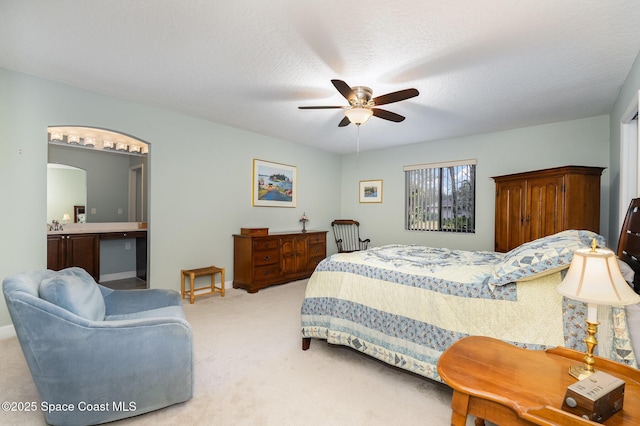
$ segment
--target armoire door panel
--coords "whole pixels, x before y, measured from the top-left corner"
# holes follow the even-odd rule
[[[528,182],[528,203],[525,233],[525,239],[529,241],[559,232],[562,228],[563,206],[563,199],[562,195],[563,181],[562,177],[558,178],[533,179]]]
[[[512,185],[507,185],[501,186],[497,194],[496,205],[496,222],[501,223],[501,227],[496,227],[496,242],[495,251],[505,252],[521,244],[524,236],[522,225],[524,221],[525,205],[525,193],[526,187],[520,183]]]

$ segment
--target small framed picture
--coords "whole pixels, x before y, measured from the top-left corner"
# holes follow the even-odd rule
[[[252,201],[253,206],[280,207],[296,207],[297,177],[297,168],[293,166],[256,159],[253,159],[253,168]]]
[[[359,203],[382,203],[383,180],[365,180],[359,182]]]

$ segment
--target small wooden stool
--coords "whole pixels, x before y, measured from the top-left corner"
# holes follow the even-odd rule
[[[225,269],[214,266],[204,267],[204,268],[185,270],[181,270],[181,295],[183,300],[188,293],[190,299],[190,303],[194,304],[194,298],[216,293],[221,293],[221,297],[224,297],[225,293]],[[194,288],[195,277],[206,275],[211,275],[211,285],[209,286]],[[215,275],[219,273],[221,274],[221,282],[220,287],[215,287]],[[185,290],[185,277],[188,276],[190,280],[190,289]],[[208,289],[211,290],[197,294],[194,292],[196,291]]]

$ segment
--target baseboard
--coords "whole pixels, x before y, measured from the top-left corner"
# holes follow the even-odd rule
[[[15,329],[12,325],[6,325],[8,326],[4,326],[0,327],[0,339],[14,337],[16,336]]]
[[[117,280],[134,278],[138,275],[137,274],[135,270],[131,271],[126,271],[117,273],[100,275],[100,278],[99,283]]]

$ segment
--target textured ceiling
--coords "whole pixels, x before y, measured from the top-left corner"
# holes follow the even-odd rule
[[[640,4],[635,0],[398,0],[338,1],[268,0],[199,1],[141,0],[84,1],[80,0],[0,0],[0,67],[163,108],[285,140],[339,153],[355,153],[357,129],[354,125],[338,128],[343,110],[298,110],[303,105],[347,105],[329,81],[335,78],[372,88],[375,96],[411,87],[421,91],[418,97],[383,107],[406,117],[402,124],[374,118],[360,127],[360,150],[367,150],[608,114],[640,48]]]

